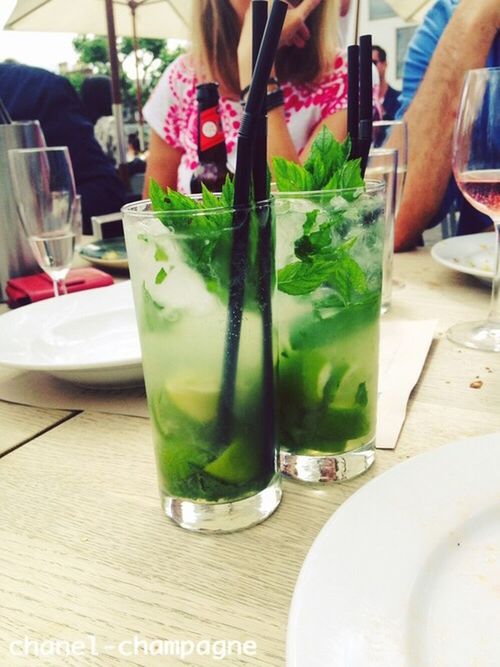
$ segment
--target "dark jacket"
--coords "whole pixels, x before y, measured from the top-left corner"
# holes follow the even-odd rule
[[[400,105],[399,96],[401,92],[393,88],[389,85],[384,98],[383,105],[383,110],[384,114],[383,119],[386,120],[394,120]]]
[[[68,80],[43,69],[19,64],[3,63],[0,67],[0,95],[13,120],[39,120],[48,146],[68,146],[73,167],[77,191],[82,197],[82,208],[84,232],[91,232],[90,217],[118,211],[127,200],[127,192],[112,163],[104,153],[94,137],[93,126],[85,115],[79,98],[75,90]]]

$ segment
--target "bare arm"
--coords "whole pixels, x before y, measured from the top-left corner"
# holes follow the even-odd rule
[[[272,157],[279,156],[297,162],[306,161],[312,143],[321,126],[317,127],[299,156],[295,148],[286,123],[284,107],[277,107],[268,113],[268,161],[272,166]],[[280,44],[294,44],[301,48],[310,37],[309,31],[305,23],[306,18],[315,8],[321,0],[304,0],[296,7],[288,10]],[[240,84],[243,89],[250,82],[251,74],[251,9],[245,15],[238,51],[238,61],[240,76]],[[344,140],[347,130],[347,121],[345,112],[338,112],[326,118],[324,122],[338,140]]]
[[[299,155],[296,150],[293,143],[286,122],[284,107],[279,107],[272,110],[268,115],[268,160],[270,165],[272,165],[272,157],[279,156],[297,162],[305,162],[309,154],[313,141],[323,125],[327,126],[338,141],[343,141],[347,133],[347,115],[345,111],[340,111],[328,117],[321,123],[317,127],[309,138],[307,143]]]
[[[149,150],[145,175],[143,196],[147,198],[149,189],[149,181],[152,178],[165,188],[170,187],[177,190],[177,174],[182,154],[182,152],[167,143],[155,132],[151,131]]]
[[[496,0],[462,0],[443,34],[418,91],[405,116],[408,125],[409,147],[409,163],[404,195],[396,224],[395,239],[395,250],[400,251],[414,247],[420,234],[427,226],[437,212],[445,193],[451,174],[452,146],[453,127],[458,109],[461,88],[465,72],[469,69],[483,67],[500,24],[500,3]]]

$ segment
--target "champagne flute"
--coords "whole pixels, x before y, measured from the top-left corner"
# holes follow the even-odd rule
[[[496,243],[496,255],[490,311],[487,320],[457,324],[448,330],[447,336],[452,342],[470,348],[487,351],[500,352],[500,155],[500,68],[485,68],[468,71],[462,93],[460,109],[455,128],[453,143],[453,169],[456,181],[463,195],[476,209],[491,217],[495,227]]]
[[[77,231],[77,220],[76,209],[77,203],[74,177],[68,147],[46,147],[42,148],[14,149],[9,151],[9,159],[12,181],[22,225],[39,266],[49,275],[53,283],[55,296],[66,293],[65,280],[73,259]]]

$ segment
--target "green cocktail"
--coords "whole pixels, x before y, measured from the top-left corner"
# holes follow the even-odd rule
[[[263,219],[271,225],[270,205],[266,204],[266,216],[249,210],[249,243],[246,258],[246,276],[240,335],[237,341],[237,362],[233,389],[224,392],[224,375],[227,370],[230,267],[233,239],[233,212],[207,193],[202,201],[171,193],[163,210],[158,210],[164,200],[155,190],[157,211],[153,211],[149,201],[124,207],[124,227],[143,358],[143,367],[155,446],[161,494],[166,514],[182,526],[194,530],[227,531],[240,529],[261,521],[277,507],[281,496],[273,420],[266,407],[266,393],[269,389],[263,358],[263,329],[259,285],[258,241]],[[208,204],[217,204],[217,208],[207,209]]]
[[[278,294],[276,301],[275,316],[279,330],[279,440],[282,473],[297,479],[313,482],[348,479],[366,470],[373,462],[376,424],[379,326],[384,238],[384,184],[377,182],[363,183],[359,176],[354,179],[354,187],[276,194]]]

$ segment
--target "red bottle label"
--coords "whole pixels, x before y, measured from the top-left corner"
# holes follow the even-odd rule
[[[200,150],[203,152],[224,142],[224,133],[221,124],[220,116],[217,107],[212,107],[204,110],[200,113]]]

